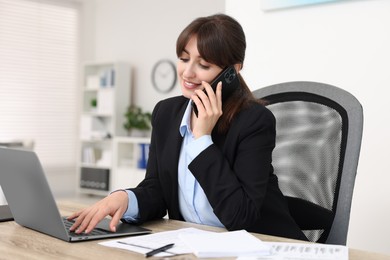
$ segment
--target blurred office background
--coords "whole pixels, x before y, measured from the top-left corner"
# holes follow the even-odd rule
[[[352,208],[348,240],[348,246],[359,249],[368,250],[390,254],[387,235],[390,231],[390,190],[387,186],[390,180],[387,158],[390,145],[390,117],[386,106],[390,92],[390,15],[390,0],[334,0],[326,3],[265,10],[266,0],[196,0],[159,0],[0,0],[0,142],[32,140],[35,150],[40,157],[55,195],[60,198],[74,195],[77,190],[77,150],[79,139],[80,87],[81,64],[86,61],[124,61],[132,66],[132,102],[151,112],[157,101],[181,93],[178,85],[169,93],[161,93],[152,88],[151,71],[158,60],[165,59],[176,61],[175,44],[178,34],[194,18],[219,12],[231,15],[241,23],[246,33],[248,46],[243,74],[252,90],[280,82],[300,80],[328,83],[347,90],[358,98],[364,109],[364,133]],[[46,63],[46,58],[53,62]]]

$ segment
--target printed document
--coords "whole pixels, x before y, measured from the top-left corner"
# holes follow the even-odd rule
[[[271,247],[263,242],[259,239],[244,230],[240,230],[236,231],[206,234],[182,234],[179,236],[198,258],[226,257],[251,256],[266,256],[271,254]]]
[[[271,247],[271,255],[267,256],[241,257],[237,258],[237,260],[349,260],[348,247],[339,245],[318,244],[310,243],[296,243],[274,242],[263,242]]]

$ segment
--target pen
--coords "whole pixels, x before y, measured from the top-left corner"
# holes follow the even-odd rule
[[[122,241],[117,241],[117,243],[127,245],[141,248],[146,249],[153,250],[154,248],[149,247],[137,244],[130,243]],[[177,254],[166,250],[165,249],[165,253],[172,254],[170,255],[175,255]]]
[[[168,249],[172,248],[174,246],[173,242],[172,244],[169,244],[153,250],[146,253],[146,257],[150,257],[161,252],[163,252]]]

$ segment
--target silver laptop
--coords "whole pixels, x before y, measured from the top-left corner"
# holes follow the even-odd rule
[[[0,147],[0,184],[14,218],[17,223],[21,225],[46,234],[69,242],[108,238],[122,236],[137,235],[151,233],[151,231],[140,226],[124,223],[118,224],[116,233],[109,231],[109,219],[104,219],[90,234],[77,234],[68,230],[70,223],[65,223],[67,218],[61,217],[58,209],[39,160],[35,152],[31,151]]]

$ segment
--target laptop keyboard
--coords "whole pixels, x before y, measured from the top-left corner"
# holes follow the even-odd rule
[[[85,233],[82,233],[78,234],[72,231],[69,231],[70,227],[73,225],[74,221],[66,220],[68,219],[64,218],[63,221],[66,228],[71,236],[85,236]],[[111,233],[111,232],[97,228],[96,228],[89,233],[88,232],[88,236],[101,235],[103,235]]]

